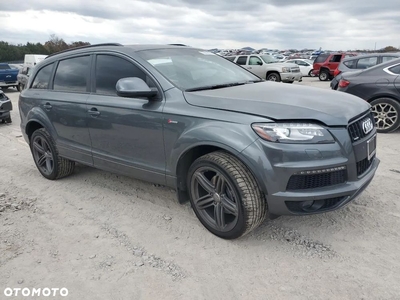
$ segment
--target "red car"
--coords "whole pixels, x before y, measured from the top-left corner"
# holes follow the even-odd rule
[[[351,53],[335,53],[331,54],[327,53],[321,53],[315,60],[313,66],[313,75],[318,76],[320,81],[326,81],[332,79],[334,76],[334,72],[340,64],[341,60],[345,58],[346,57],[356,56],[355,54]]]

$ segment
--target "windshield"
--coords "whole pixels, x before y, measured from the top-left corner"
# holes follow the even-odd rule
[[[152,65],[172,83],[177,87],[183,90],[194,90],[203,87],[229,85],[237,83],[260,81],[261,79],[232,62],[210,52],[193,49],[181,49],[172,48],[170,49],[165,49],[149,50],[138,52],[138,54]]]
[[[269,63],[275,63],[279,61],[275,58],[269,55],[262,55],[261,57],[264,62],[268,64]]]

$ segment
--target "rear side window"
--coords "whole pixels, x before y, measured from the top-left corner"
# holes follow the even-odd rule
[[[384,63],[391,60],[398,58],[400,57],[390,56],[382,56],[382,63]]]
[[[325,61],[328,57],[330,55],[325,54],[321,54],[315,59],[314,63],[321,63],[325,62]]]
[[[378,57],[370,57],[368,58],[360,58],[357,63],[357,69],[366,69],[368,68],[376,65],[378,61]]]
[[[247,60],[247,56],[241,56],[237,59],[236,63],[239,65],[246,65]]]
[[[90,56],[82,56],[63,60],[59,62],[55,76],[53,89],[57,91],[76,92],[85,93],[87,90],[87,85],[89,76],[90,68]]]
[[[136,77],[140,78],[146,82],[150,87],[155,85],[151,82],[150,82],[146,74],[139,68],[130,62],[122,58],[116,56],[108,55],[97,55],[96,66],[96,93],[101,94],[112,95],[116,95],[116,84],[119,79],[123,78],[132,77]]]
[[[37,73],[32,85],[31,88],[36,89],[47,89],[49,84],[51,74],[53,69],[54,63],[52,63],[39,70],[38,73]]]

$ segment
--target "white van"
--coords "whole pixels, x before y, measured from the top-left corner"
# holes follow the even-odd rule
[[[33,67],[38,63],[45,59],[47,56],[47,55],[29,54],[25,54],[24,63],[24,67]]]

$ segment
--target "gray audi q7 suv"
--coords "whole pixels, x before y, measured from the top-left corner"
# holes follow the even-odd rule
[[[37,65],[19,99],[22,132],[31,150],[35,164],[42,175],[51,180],[73,174],[75,162],[175,188],[180,202],[190,201],[194,211],[201,223],[212,233],[226,239],[237,238],[253,230],[266,219],[282,215],[305,215],[330,211],[344,206],[361,193],[372,180],[379,163],[376,153],[376,130],[368,103],[355,96],[303,86],[289,86],[262,80],[248,71],[219,56],[203,50],[182,46],[146,45],[124,46],[117,44],[102,44],[65,51],[48,57]]]

